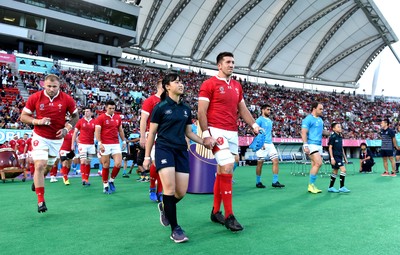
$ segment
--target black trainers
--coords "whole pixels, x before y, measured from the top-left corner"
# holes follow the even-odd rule
[[[122,177],[125,178],[130,178],[127,174],[123,174]]]
[[[286,186],[282,184],[281,184],[277,181],[276,183],[272,183],[272,187],[277,188],[282,188]]]
[[[212,222],[218,223],[223,225],[225,224],[225,220],[223,215],[221,211],[218,211],[218,212],[214,214],[213,212],[214,208],[213,208],[211,212],[210,218]]]
[[[32,191],[35,192],[35,187],[34,183],[32,183],[31,188]]]
[[[47,208],[45,202],[41,202],[39,203],[38,204],[38,213],[43,213],[47,211]]]
[[[243,229],[242,225],[238,222],[233,214],[232,214],[228,216],[229,217],[225,219],[225,227],[233,232],[242,231]]]
[[[264,185],[260,182],[256,184],[256,187],[259,188],[266,188],[266,186]]]
[[[91,185],[89,181],[82,181],[82,185],[86,187],[89,187]]]
[[[162,226],[169,226],[170,224],[168,219],[165,214],[163,206],[163,203],[161,202],[159,203],[158,204],[158,208],[160,215],[160,222]]]
[[[189,239],[185,234],[181,227],[180,226],[176,226],[172,232],[170,238],[172,240],[176,243],[180,243],[188,241]]]

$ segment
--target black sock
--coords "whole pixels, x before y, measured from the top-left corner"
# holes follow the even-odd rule
[[[177,220],[176,209],[175,196],[173,195],[165,195],[164,193],[163,198],[163,206],[165,215],[170,223],[171,229],[172,231],[177,225],[178,227]]]
[[[330,184],[329,188],[333,187],[336,179],[336,174],[331,174]]]
[[[176,205],[178,203],[183,199],[181,198],[176,198],[174,195],[174,199]]]
[[[400,163],[396,163],[396,171],[400,170],[399,169]]]
[[[340,187],[341,189],[344,185],[346,173],[341,173],[340,176]]]

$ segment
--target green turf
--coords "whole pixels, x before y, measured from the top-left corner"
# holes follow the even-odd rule
[[[133,175],[128,179],[119,178],[116,180],[117,192],[111,195],[102,195],[102,186],[100,177],[91,177],[92,186],[88,188],[81,187],[79,178],[71,178],[71,186],[65,187],[62,182],[52,183],[46,182],[46,201],[49,210],[44,214],[37,214],[36,196],[30,189],[31,179],[24,183],[20,181],[0,183],[1,220],[0,229],[0,254],[257,254],[399,254],[400,203],[398,194],[400,182],[400,177],[381,177],[382,163],[378,158],[375,174],[352,174],[352,165],[346,180],[346,186],[353,191],[349,194],[333,194],[325,192],[329,182],[329,177],[318,177],[317,186],[323,190],[323,194],[310,194],[306,192],[308,177],[290,175],[291,164],[281,164],[280,182],[288,186],[283,189],[274,189],[270,187],[271,173],[269,164],[264,166],[263,181],[267,189],[255,189],[255,166],[239,167],[235,173],[235,179],[233,200],[234,210],[238,220],[246,227],[242,233],[232,233],[220,225],[210,222],[209,216],[212,205],[212,195],[202,195],[188,194],[178,205],[178,221],[190,238],[189,243],[175,244],[169,238],[170,228],[160,226],[157,206],[148,199],[148,183],[137,183]],[[339,178],[335,186],[339,186]]]

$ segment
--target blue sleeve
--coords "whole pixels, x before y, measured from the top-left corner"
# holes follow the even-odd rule
[[[262,121],[260,117],[256,119],[256,123],[261,127],[262,127]]]
[[[309,119],[307,116],[304,120],[303,118],[302,124],[302,128],[309,130],[307,129],[309,129]]]

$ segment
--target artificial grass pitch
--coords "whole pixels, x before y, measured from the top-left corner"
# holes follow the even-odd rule
[[[348,194],[338,194],[328,193],[329,176],[318,177],[316,186],[324,191],[320,194],[311,194],[307,192],[308,177],[290,175],[291,164],[280,164],[279,181],[287,186],[282,189],[271,188],[271,165],[264,165],[262,179],[267,189],[255,189],[255,166],[240,167],[235,171],[234,178],[233,208],[238,221],[246,228],[241,233],[232,233],[223,226],[210,221],[210,213],[213,199],[212,195],[188,194],[178,205],[178,221],[190,239],[188,243],[176,244],[169,239],[170,227],[161,227],[156,203],[150,201],[148,195],[149,183],[136,183],[136,175],[124,179],[121,174],[115,181],[117,192],[108,196],[102,193],[101,177],[90,177],[91,187],[82,187],[80,178],[71,178],[71,186],[65,186],[60,178],[58,183],[50,183],[46,180],[45,195],[48,211],[43,214],[37,213],[37,201],[36,194],[30,190],[32,180],[0,183],[1,220],[0,227],[0,254],[174,254],[364,254],[400,254],[399,232],[400,220],[397,214],[400,210],[399,195],[400,177],[381,177],[382,163],[379,159],[375,167],[376,174],[353,174],[352,166],[349,167],[345,185],[352,191]],[[339,187],[339,178],[337,178],[335,187]]]

